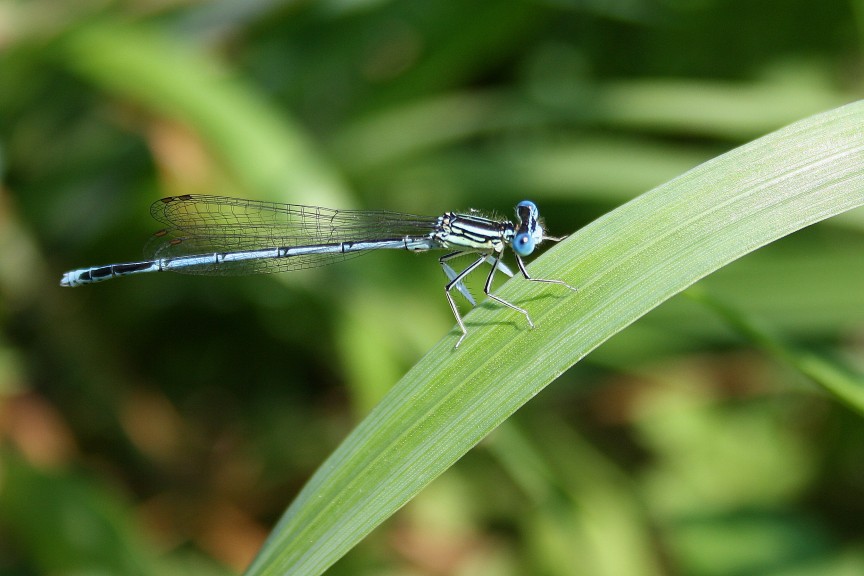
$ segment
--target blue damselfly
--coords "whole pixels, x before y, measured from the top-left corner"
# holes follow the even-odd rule
[[[241,275],[285,271],[322,266],[376,249],[397,249],[418,252],[434,249],[452,250],[438,259],[449,281],[445,288],[445,294],[462,334],[456,344],[457,348],[468,334],[452,295],[454,287],[473,305],[477,304],[463,282],[465,277],[484,263],[492,265],[483,292],[494,300],[524,315],[530,327],[534,325],[527,311],[493,294],[491,288],[496,269],[511,277],[514,273],[501,261],[506,246],[512,247],[521,276],[530,281],[557,284],[576,290],[564,281],[530,278],[523,261],[544,240],[559,241],[564,238],[546,236],[536,205],[528,200],[516,205],[517,223],[485,217],[473,211],[466,213],[448,212],[435,218],[387,211],[344,210],[204,195],[182,195],[157,200],[151,207],[151,215],[167,226],[155,234],[146,250],[148,260],[84,268],[65,272],[60,286],[77,286],[138,273],[168,271],[205,275]],[[474,253],[478,257],[458,273],[448,264],[453,258]]]

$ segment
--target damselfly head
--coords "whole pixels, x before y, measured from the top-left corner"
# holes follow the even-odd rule
[[[543,240],[543,228],[539,218],[539,212],[537,207],[532,201],[521,201],[516,208],[516,214],[519,219],[519,224],[515,234],[511,243],[512,249],[520,256],[527,256],[532,253],[536,245],[540,244]]]

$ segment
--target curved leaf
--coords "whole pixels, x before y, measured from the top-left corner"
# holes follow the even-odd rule
[[[859,102],[801,121],[704,164],[630,202],[580,230],[536,262],[529,271],[538,278],[560,278],[579,288],[577,293],[514,279],[501,288],[500,296],[529,310],[538,328],[529,331],[521,314],[487,301],[465,317],[470,334],[458,350],[452,349],[458,335],[455,329],[422,359],[393,389],[320,468],[287,511],[247,574],[319,574],[548,384],[597,346],[667,299],[718,268],[766,244],[823,219],[864,204],[864,103]]]

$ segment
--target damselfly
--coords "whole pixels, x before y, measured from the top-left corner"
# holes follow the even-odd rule
[[[473,305],[477,304],[463,282],[465,277],[484,263],[492,265],[484,286],[484,293],[494,300],[524,315],[530,328],[535,327],[527,311],[493,294],[491,288],[496,269],[512,277],[513,273],[502,261],[505,246],[511,246],[521,275],[529,281],[557,284],[576,290],[564,281],[530,278],[523,261],[544,240],[559,241],[564,238],[546,236],[536,205],[528,200],[516,205],[517,223],[485,217],[473,212],[466,213],[448,212],[437,218],[385,211],[342,210],[204,195],[182,195],[162,199],[151,205],[151,215],[167,226],[156,233],[146,249],[148,260],[78,269],[64,273],[60,286],[77,286],[138,273],[168,271],[205,275],[240,275],[277,272],[322,266],[376,249],[400,249],[415,252],[437,249],[452,250],[438,259],[448,279],[445,294],[462,334],[456,344],[457,348],[468,334],[452,295],[454,287]],[[450,260],[467,254],[474,254],[478,257],[458,273],[450,265]]]

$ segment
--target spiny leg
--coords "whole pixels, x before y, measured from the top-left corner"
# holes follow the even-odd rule
[[[510,308],[523,314],[526,318],[529,327],[533,329],[534,325],[530,317],[529,313],[525,310],[491,293],[491,287],[495,272],[498,267],[498,262],[501,258],[503,254],[499,253],[496,258],[491,270],[487,278],[484,288],[484,293],[492,299]]]
[[[450,260],[467,254],[467,252],[457,251],[455,252],[449,253],[439,258],[439,262],[445,274],[450,281],[454,280],[458,275],[456,271],[447,263]],[[476,302],[472,295],[463,282],[459,282],[456,287],[460,292],[472,306],[476,306]]]
[[[524,278],[529,281],[545,283],[562,285],[568,288],[573,291],[577,291],[578,289],[561,280],[533,278],[529,276],[525,267],[524,263],[519,255],[515,254],[516,259],[518,267]]]
[[[458,347],[467,335],[467,331],[451,294],[451,290],[455,287],[461,285],[464,278],[479,266],[485,262],[487,256],[483,255],[473,262],[467,267],[453,278],[445,287],[445,294],[462,333],[454,348]],[[461,253],[453,253],[439,259],[439,261],[452,258]]]
[[[458,274],[447,262],[452,259],[471,253],[466,251],[455,251],[447,254],[439,258],[439,262],[448,280],[453,280]],[[484,261],[497,268],[509,277],[513,277],[514,273],[502,262],[500,257],[497,257],[491,254],[487,254]],[[476,302],[470,292],[464,284],[464,282],[461,282],[456,286],[459,291],[469,302],[472,306],[476,306]]]

